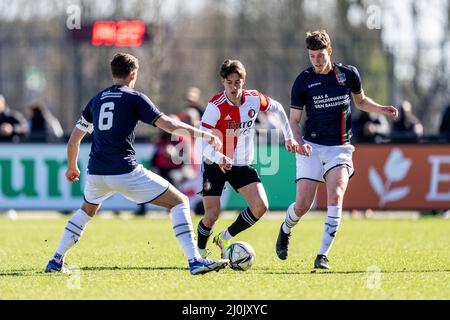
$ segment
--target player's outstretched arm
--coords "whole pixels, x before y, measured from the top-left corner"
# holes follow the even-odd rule
[[[298,143],[298,147],[296,148],[296,152],[301,155],[305,156],[309,156],[312,150],[312,147],[308,144],[305,143],[302,137],[302,133],[300,125],[303,110],[296,106],[292,106],[290,110],[290,116],[289,120],[291,128],[292,128],[294,138]]]
[[[353,94],[356,106],[361,110],[367,112],[372,112],[384,114],[395,119],[398,117],[398,109],[393,106],[384,106],[377,103],[370,98],[365,95],[363,90],[361,90],[361,93],[357,94]]]
[[[270,98],[270,105],[268,111],[275,113],[278,119],[281,124],[281,128],[285,139],[285,146],[288,152],[295,152],[298,148],[298,144],[294,137],[289,121],[282,105],[278,102]]]
[[[75,127],[72,132],[67,145],[68,168],[67,168],[65,176],[68,181],[73,182],[78,181],[80,173],[77,163],[79,151],[79,147],[80,143],[86,134],[86,132],[79,129]]]
[[[180,121],[171,118],[163,114],[155,123],[157,127],[169,133],[181,136],[190,137],[200,137],[204,139],[216,150],[220,150],[222,146],[221,140],[216,136],[210,133],[196,128],[190,125]]]

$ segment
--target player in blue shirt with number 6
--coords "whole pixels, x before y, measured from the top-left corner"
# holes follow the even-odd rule
[[[218,137],[171,118],[161,113],[146,95],[133,89],[135,85],[139,66],[138,59],[130,54],[120,53],[115,55],[111,62],[111,68],[113,85],[103,90],[93,97],[83,111],[80,119],[73,130],[68,143],[68,168],[65,175],[69,182],[78,181],[80,173],[77,164],[80,142],[88,132],[92,134],[92,144],[84,193],[84,201],[82,205],[68,221],[54,256],[48,263],[45,272],[68,272],[64,262],[66,254],[80,238],[88,223],[96,213],[103,201],[118,192],[128,199],[139,204],[150,203],[169,209],[175,234],[187,258],[191,274],[200,274],[220,270],[229,263],[226,259],[215,261],[201,258],[197,248],[191,218],[188,198],[163,178],[137,163],[133,145],[135,138],[135,129],[139,121],[155,126],[169,133],[191,137],[203,137],[215,150],[220,150],[222,143]]]

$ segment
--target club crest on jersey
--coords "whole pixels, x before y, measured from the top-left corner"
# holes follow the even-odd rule
[[[345,85],[346,78],[345,74],[341,73],[342,74],[338,74],[336,75],[337,81],[338,81],[340,85]]]
[[[338,66],[335,66],[333,71],[334,71],[336,78],[340,86],[345,86],[346,77],[344,73],[342,73]]]
[[[248,112],[248,116],[251,118],[252,118],[256,115],[256,111],[254,109],[250,109]]]
[[[207,179],[207,182],[206,180],[203,186],[204,191],[208,191],[211,190],[212,186],[211,181],[210,183]]]

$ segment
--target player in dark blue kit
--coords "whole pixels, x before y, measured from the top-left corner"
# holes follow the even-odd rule
[[[331,58],[332,50],[331,41],[326,31],[307,32],[306,43],[312,67],[302,72],[297,78],[292,88],[291,101],[290,123],[295,139],[300,144],[297,153],[297,185],[296,202],[290,205],[287,211],[285,220],[281,226],[276,244],[276,253],[281,260],[287,259],[289,240],[292,229],[309,210],[314,200],[319,183],[324,182],[327,190],[327,214],[322,241],[319,251],[314,263],[314,268],[323,269],[331,268],[328,264],[328,254],[340,224],[344,195],[350,178],[354,172],[352,160],[353,147],[350,141],[352,135],[351,128],[351,117],[352,95],[357,107],[361,110],[367,112],[375,112],[396,118],[399,112],[392,106],[383,106],[376,103],[364,94],[359,73],[355,67],[338,63],[332,63]],[[307,118],[303,138],[300,122],[304,109],[306,112]]]
[[[68,143],[68,167],[65,177],[72,182],[77,181],[80,174],[77,163],[80,142],[88,131],[93,137],[84,194],[84,202],[67,223],[54,257],[48,263],[45,272],[69,272],[64,266],[64,260],[67,252],[80,238],[87,224],[96,213],[102,202],[117,192],[138,204],[150,203],[170,209],[174,232],[187,257],[191,274],[200,274],[224,268],[229,263],[226,259],[217,261],[202,259],[198,251],[193,231],[188,198],[167,181],[136,162],[134,146],[135,129],[139,121],[158,127],[169,133],[188,136],[204,137],[217,151],[222,145],[220,139],[213,135],[171,118],[160,112],[147,96],[133,89],[137,78],[138,60],[132,55],[119,53],[111,61],[112,76],[114,85],[100,92],[89,101],[72,133]]]

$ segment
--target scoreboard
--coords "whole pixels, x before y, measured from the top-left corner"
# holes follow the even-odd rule
[[[124,20],[120,21],[100,20],[92,23],[83,24],[80,29],[73,29],[68,31],[68,35],[71,40],[75,42],[88,42],[94,46],[105,46],[128,47],[139,47],[145,42],[151,40],[147,26],[144,21],[136,20]]]

